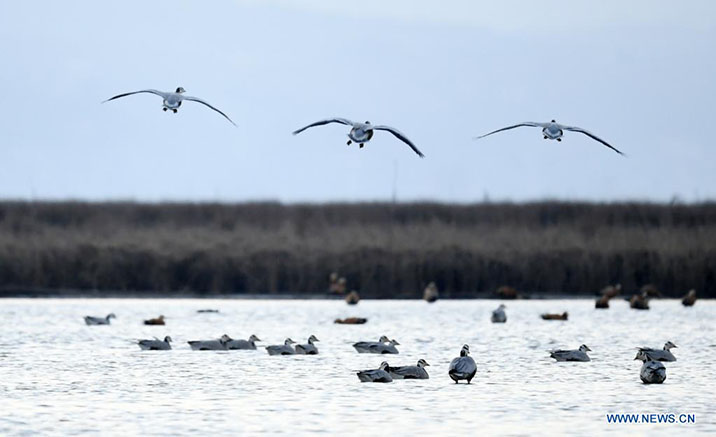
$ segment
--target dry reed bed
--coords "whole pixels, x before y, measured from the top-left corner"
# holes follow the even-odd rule
[[[167,204],[48,202],[0,202],[0,287],[16,287],[93,290],[169,291],[279,293],[313,293],[325,291],[328,272],[339,270],[364,297],[419,297],[426,282],[435,280],[445,296],[466,297],[508,284],[533,293],[593,293],[607,283],[621,282],[628,291],[650,281],[669,295],[677,296],[694,287],[701,296],[716,296],[716,204],[664,205],[637,203],[601,204],[555,202],[454,205],[428,203],[396,204],[378,203],[307,205],[283,205],[275,203],[217,204]]]

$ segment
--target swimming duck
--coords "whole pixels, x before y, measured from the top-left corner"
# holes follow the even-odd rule
[[[693,289],[688,292],[686,296],[683,297],[682,301],[682,305],[687,306],[693,306],[696,300],[696,293],[695,289]]]
[[[497,309],[492,312],[491,319],[492,323],[504,323],[506,322],[507,318],[506,314],[504,310],[506,308],[504,304],[501,304]]]
[[[318,354],[318,349],[313,343],[319,341],[313,334],[308,339],[306,344],[300,344],[296,345],[295,350],[296,354],[313,355]]]
[[[115,314],[114,313],[110,313],[105,317],[104,318],[100,317],[86,316],[84,318],[86,325],[109,325],[110,323],[110,319],[112,318],[116,318]]]
[[[610,298],[607,296],[601,296],[596,300],[595,304],[595,308],[598,309],[608,309],[609,307],[609,302]]]
[[[666,368],[662,363],[656,360],[643,350],[639,350],[634,360],[640,360],[644,362],[640,370],[640,377],[644,384],[658,383],[657,384],[663,383],[666,378]]]
[[[415,366],[404,366],[388,367],[388,371],[393,379],[429,379],[429,376],[425,368],[425,367],[430,365],[423,359],[420,359]]]
[[[429,303],[432,303],[438,300],[439,294],[438,289],[435,283],[431,281],[425,289],[423,295],[423,299]]]
[[[541,318],[544,320],[559,320],[564,321],[568,320],[568,314],[569,313],[565,312],[561,314],[555,313],[547,313],[541,314]]]
[[[267,346],[266,349],[269,355],[292,355],[297,354],[295,350],[291,345],[297,343],[288,337],[282,345],[275,345]]]
[[[395,346],[400,345],[395,339],[391,339],[387,344],[383,343],[372,345],[368,348],[369,353],[382,354],[399,354],[399,352]]]
[[[144,324],[147,325],[165,325],[165,321],[163,315],[158,316],[160,317],[144,320]]]
[[[227,350],[227,345],[232,339],[228,335],[224,334],[218,339],[213,340],[193,341],[187,341],[192,350],[198,350],[202,351],[209,350]]]
[[[670,362],[676,361],[676,357],[671,353],[670,349],[678,347],[670,341],[667,341],[662,349],[658,349],[643,347],[639,348],[639,350],[645,352],[652,358],[657,361],[661,361]]]
[[[362,382],[376,382],[385,383],[392,382],[393,379],[387,370],[389,367],[388,363],[383,361],[378,369],[370,370],[366,370],[357,372],[358,379]]]
[[[293,132],[293,135],[297,135],[307,129],[312,127],[324,125],[331,123],[339,123],[352,127],[348,135],[349,139],[346,145],[350,145],[354,142],[358,143],[360,148],[364,147],[365,143],[369,142],[373,136],[375,131],[386,131],[391,133],[397,138],[405,143],[419,156],[423,159],[424,155],[418,149],[406,136],[396,129],[389,126],[381,125],[372,125],[368,120],[364,123],[354,122],[344,118],[332,118],[319,121],[308,125]]]
[[[629,300],[630,306],[632,309],[643,310],[649,310],[649,302],[648,298],[646,294],[634,294]]]
[[[166,336],[163,341],[158,339],[146,340],[139,340],[138,344],[142,350],[172,350],[170,343],[172,340],[170,336]]]
[[[335,319],[334,322],[336,324],[364,324],[366,323],[368,319],[366,318],[352,317],[348,317],[350,318],[340,319]]]
[[[499,129],[478,137],[473,138],[476,139],[480,139],[493,134],[504,131],[520,127],[538,127],[542,128],[543,138],[545,139],[561,141],[564,131],[570,131],[584,134],[597,141],[621,155],[625,155],[623,153],[605,141],[590,132],[578,127],[562,125],[553,120],[550,122],[543,123],[529,122],[525,122]]]
[[[472,378],[476,375],[476,365],[473,359],[469,355],[469,346],[465,343],[460,352],[460,356],[452,360],[449,367],[449,377],[457,384],[459,380],[466,380],[469,385]]]
[[[360,353],[371,353],[370,349],[386,343],[390,342],[390,339],[384,335],[376,342],[361,341],[354,344],[353,343],[353,347]]]
[[[179,87],[173,92],[165,92],[152,89],[148,89],[130,92],[117,95],[106,100],[102,104],[113,100],[132,95],[142,93],[150,93],[162,97],[163,101],[163,111],[172,111],[173,113],[177,113],[178,109],[182,104],[183,101],[192,101],[202,104],[219,113],[231,123],[235,126],[237,125],[224,113],[215,107],[203,100],[196,97],[188,96],[184,95],[186,89]]]
[[[550,352],[550,357],[554,358],[557,362],[571,361],[586,362],[591,361],[590,357],[587,354],[587,352],[592,350],[584,344],[579,347],[579,350],[554,350]]]
[[[353,290],[345,296],[345,300],[347,304],[353,305],[357,304],[360,300],[360,297],[358,293],[354,290]]]
[[[252,334],[247,340],[239,339],[232,339],[226,343],[227,349],[232,350],[257,350],[255,342],[261,341],[257,336]]]

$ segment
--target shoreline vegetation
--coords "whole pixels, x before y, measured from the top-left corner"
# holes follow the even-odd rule
[[[426,285],[435,281],[442,298],[495,297],[495,290],[506,284],[533,298],[565,296],[595,296],[606,284],[623,284],[623,298],[652,283],[664,297],[680,297],[695,288],[699,298],[716,298],[716,203],[684,204],[558,202],[451,204],[433,203],[360,203],[284,204],[269,202],[226,204],[210,203],[56,202],[0,201],[0,296],[128,296],[197,297],[327,297],[329,273],[340,272],[350,290],[357,290],[362,298],[421,298]]]

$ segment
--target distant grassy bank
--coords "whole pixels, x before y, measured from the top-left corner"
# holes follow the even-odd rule
[[[593,294],[608,283],[621,283],[628,294],[646,283],[654,283],[666,296],[679,296],[694,287],[701,297],[716,297],[716,202],[694,205],[666,205],[635,203],[604,204],[548,202],[518,204],[500,203],[461,205],[426,203],[395,204],[385,203],[283,205],[274,203],[212,204],[168,204],[52,202],[0,202],[0,289],[89,290],[219,293],[314,294],[326,291],[329,272],[336,271],[347,278],[349,288],[358,290],[363,297],[420,297],[427,282],[435,281],[444,297],[470,297],[506,284],[535,295],[543,293]]]

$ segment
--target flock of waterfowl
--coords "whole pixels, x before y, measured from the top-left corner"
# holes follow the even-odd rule
[[[673,342],[667,341],[662,349],[639,347],[635,360],[641,360],[643,364],[640,370],[640,379],[647,384],[664,382],[666,378],[666,369],[663,363],[677,361],[671,350],[677,347]],[[415,366],[390,366],[386,360],[376,369],[363,370],[356,373],[360,382],[391,382],[396,379],[428,379],[427,361],[420,359]],[[234,339],[225,334],[217,339],[188,341],[191,350],[208,351],[257,350],[257,342],[263,341],[254,334],[247,339]],[[477,372],[476,362],[469,355],[471,350],[466,343],[461,349],[459,355],[449,363],[448,376],[456,383],[464,380],[469,384]],[[286,338],[283,344],[264,346],[268,355],[315,355],[319,353],[316,343],[320,340],[314,335],[310,335],[305,344],[299,344],[290,338]],[[358,341],[351,346],[359,353],[380,354],[399,354],[399,342],[384,335],[376,341]],[[578,349],[570,350],[558,349],[549,351],[549,356],[559,362],[588,362],[592,360],[587,353],[593,351],[583,343]],[[143,350],[171,350],[172,337],[167,336],[162,340],[157,338],[140,340],[136,343]],[[506,304],[500,304],[491,314],[491,323],[507,323]],[[109,325],[115,314],[111,313],[104,317],[85,316],[84,320],[87,325]],[[602,296],[597,302],[597,305],[603,297],[612,298],[618,295],[621,289],[620,285],[606,287],[602,292]],[[426,289],[425,300],[432,303],[437,299],[438,291],[434,283],[430,283]],[[542,319],[564,321],[568,320],[568,312],[540,314]],[[366,318],[351,317],[344,319],[336,319],[334,323],[345,324],[362,324],[367,322]],[[692,306],[696,300],[695,291],[691,290],[682,302],[686,306]],[[165,325],[165,316],[145,320],[144,325]],[[339,282],[337,277],[332,276],[329,291],[334,292],[332,285]],[[657,292],[649,287],[644,287],[643,294],[653,294]],[[219,312],[213,309],[197,310],[198,313]]]
[[[294,136],[310,128],[335,123],[349,126],[347,146],[356,143],[361,149],[372,139],[376,131],[382,131],[387,132],[406,144],[421,158],[425,156],[407,136],[397,129],[387,125],[373,124],[369,121],[361,122],[352,121],[346,118],[335,117],[316,121],[292,132]],[[237,126],[230,117],[217,108],[200,98],[186,95],[184,87],[178,87],[174,92],[168,91],[161,91],[154,89],[146,89],[118,94],[102,102],[104,103],[128,96],[139,94],[152,94],[162,98],[162,109],[166,112],[177,113],[183,102],[188,101],[199,103],[217,112],[235,126]],[[559,124],[554,119],[549,122],[524,122],[502,128],[474,138],[479,139],[500,132],[520,127],[538,127],[542,129],[542,135],[545,140],[554,140],[561,142],[565,131],[569,131],[581,133],[593,139],[621,155],[624,154],[604,140],[583,128]]]

